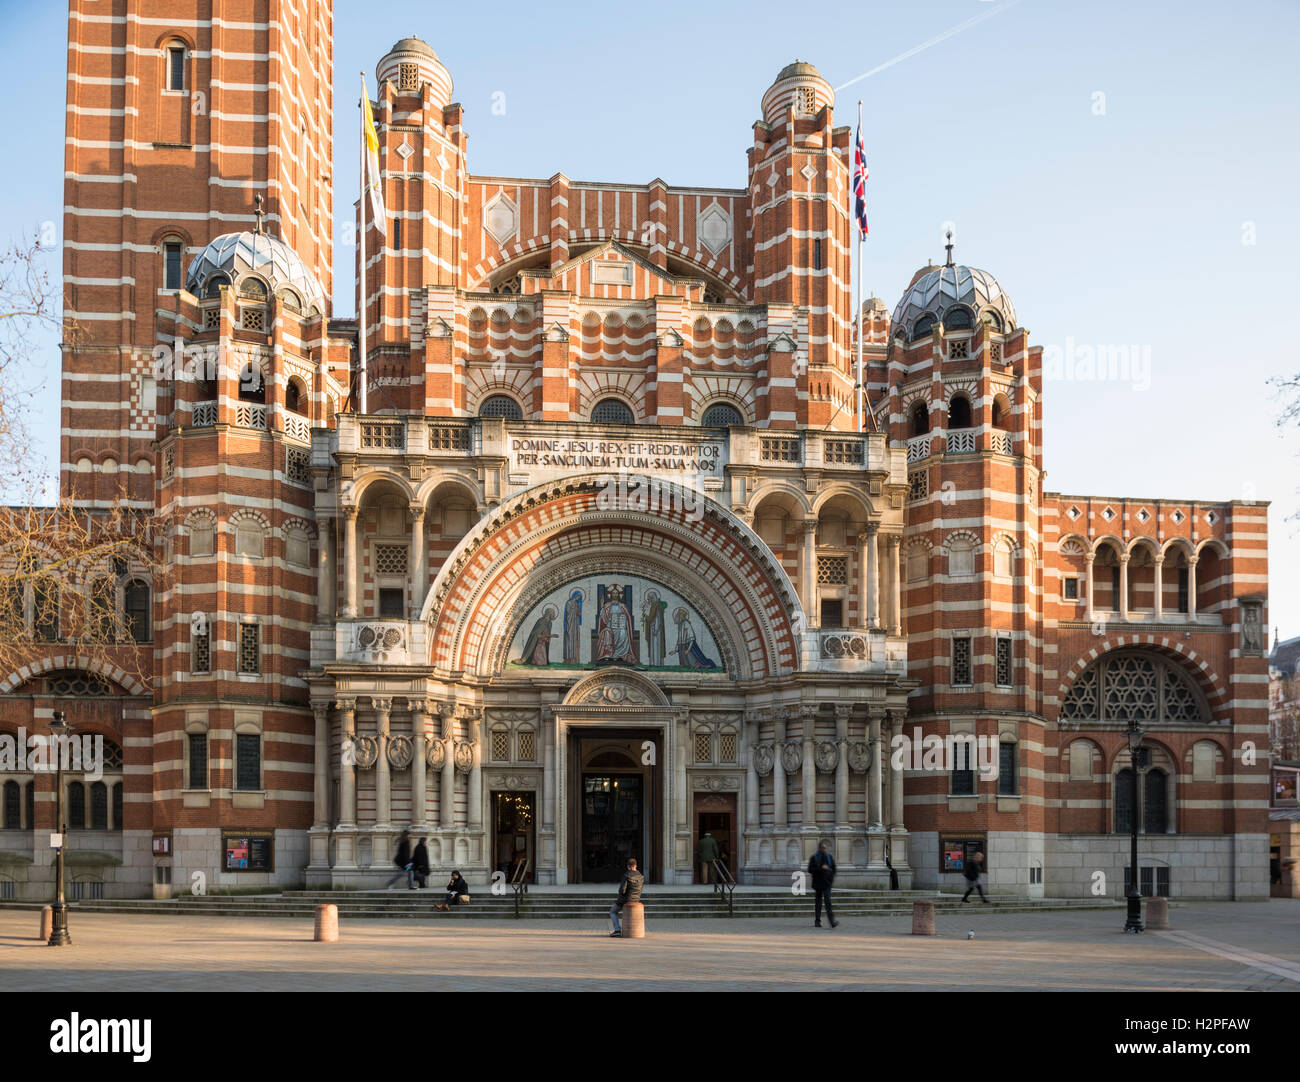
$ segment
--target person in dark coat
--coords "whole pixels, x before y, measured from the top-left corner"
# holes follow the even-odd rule
[[[394,864],[400,870],[384,885],[386,890],[405,875],[407,881],[408,889],[414,889],[414,876],[409,832],[404,830],[400,835],[398,847],[394,859]]]
[[[628,858],[625,873],[621,881],[616,899],[612,904],[609,914],[613,927],[610,937],[621,937],[621,927],[620,916],[622,908],[629,903],[640,901],[644,880],[644,876],[638,870],[636,858]]]
[[[988,903],[980,878],[983,868],[983,854],[976,851],[966,863],[963,869],[963,875],[969,885],[962,898],[963,903],[968,902],[969,896],[973,890],[978,890],[982,903]]]
[[[423,889],[426,885],[426,880],[430,872],[427,847],[425,843],[427,838],[420,837],[412,855],[413,875],[417,884],[417,889]]]
[[[831,889],[836,870],[836,864],[829,850],[828,843],[823,841],[819,844],[818,851],[810,859],[807,869],[815,892],[815,927],[822,927],[821,914],[824,901],[828,922],[832,928],[837,927],[839,922],[834,918],[831,899]]]
[[[454,870],[446,888],[447,892],[444,902],[434,908],[444,911],[450,911],[451,904],[460,904],[462,897],[468,902],[470,895],[469,886],[458,870]]]

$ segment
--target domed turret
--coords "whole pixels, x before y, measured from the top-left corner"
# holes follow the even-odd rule
[[[186,289],[197,296],[215,295],[216,287],[229,283],[239,290],[248,278],[257,280],[272,294],[278,295],[290,290],[295,296],[289,300],[304,312],[325,310],[324,292],[317,277],[292,248],[278,238],[259,233],[241,232],[221,235],[212,240],[190,264],[186,277]]]
[[[782,122],[786,109],[793,108],[796,116],[816,116],[824,106],[834,106],[835,96],[830,85],[812,64],[796,60],[782,69],[762,99],[763,120],[770,126]]]
[[[1017,325],[1013,304],[992,274],[981,269],[958,265],[924,267],[916,274],[894,311],[892,321],[894,328],[912,338],[925,334],[934,323],[941,322],[950,327],[974,326],[979,319],[991,322],[998,331],[1009,331]]]
[[[450,75],[431,46],[414,36],[400,39],[379,62],[377,68],[377,78],[380,84],[386,80],[391,82],[399,94],[419,94],[425,84],[429,84],[432,101],[436,107],[444,108],[450,103],[453,85]]]

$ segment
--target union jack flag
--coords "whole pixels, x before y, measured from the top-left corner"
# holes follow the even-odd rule
[[[854,211],[861,235],[864,239],[868,233],[868,225],[865,201],[865,182],[869,175],[866,163],[861,133],[861,128],[859,122],[855,143],[853,180],[854,196]]]

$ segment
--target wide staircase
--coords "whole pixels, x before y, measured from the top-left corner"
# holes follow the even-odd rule
[[[434,908],[443,898],[443,890],[287,890],[277,894],[203,895],[184,894],[169,900],[99,900],[68,903],[71,911],[224,917],[285,917],[311,920],[319,903],[337,904],[340,918],[478,920],[547,919],[605,920],[617,887],[611,886],[533,887],[517,896],[509,887],[506,894],[474,893],[471,904],[453,907],[447,914]],[[650,919],[751,918],[810,918],[813,906],[813,894],[799,896],[778,888],[738,887],[728,895],[717,895],[707,887],[649,886],[641,897]],[[1034,899],[1011,895],[991,895],[987,906],[975,899],[963,906],[960,895],[918,890],[906,891],[836,889],[832,898],[837,917],[910,916],[914,900],[933,900],[937,911],[971,909],[997,913],[1055,912],[1113,908],[1123,903],[1108,899]]]

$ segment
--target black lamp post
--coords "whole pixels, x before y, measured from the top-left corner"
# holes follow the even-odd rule
[[[1138,933],[1143,932],[1141,895],[1139,887],[1138,848],[1138,772],[1143,756],[1142,742],[1145,732],[1132,720],[1126,733],[1130,752],[1131,777],[1130,828],[1131,839],[1130,856],[1130,888],[1127,895],[1127,916],[1124,931]]]
[[[67,840],[62,813],[62,751],[65,739],[72,732],[72,728],[66,721],[63,712],[55,711],[49,728],[54,737],[53,743],[56,766],[56,815],[55,832],[60,835],[60,844],[56,850],[56,893],[52,908],[52,929],[48,942],[49,946],[71,945],[67,924],[67,912],[65,898],[64,852]]]

